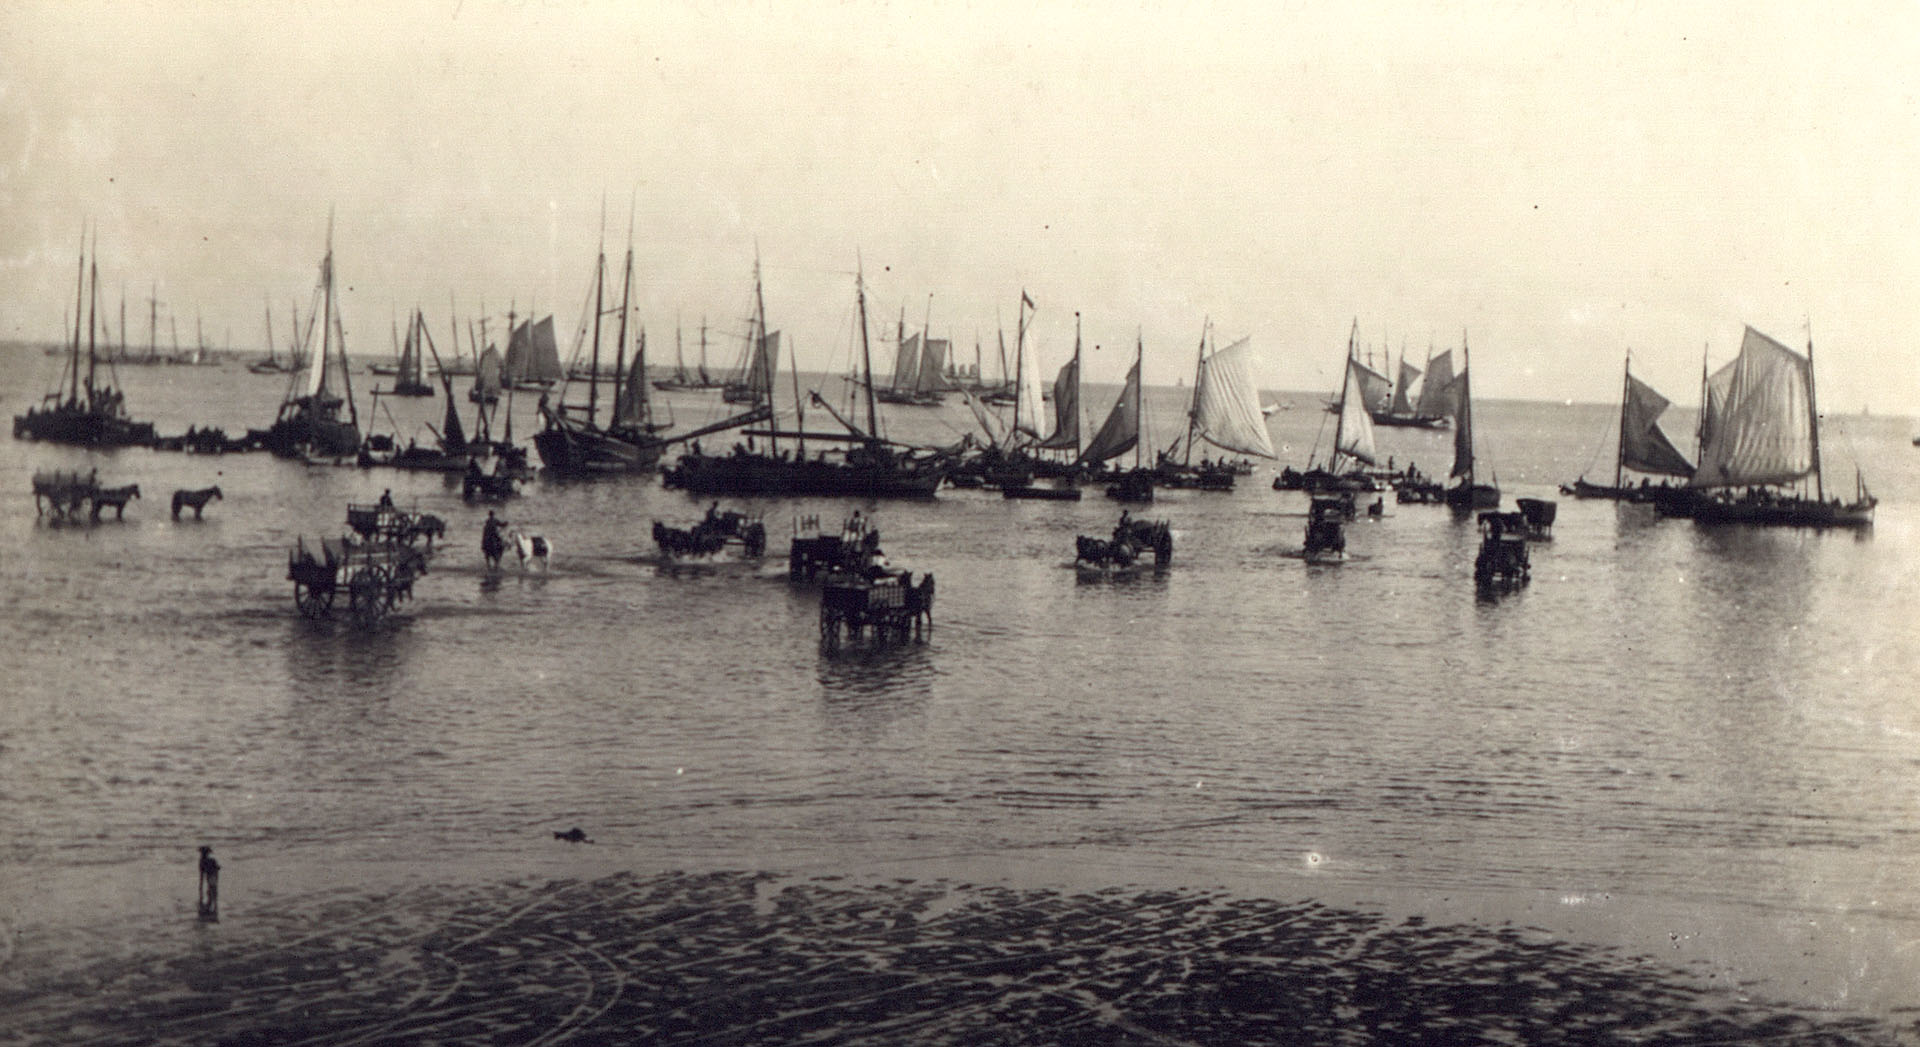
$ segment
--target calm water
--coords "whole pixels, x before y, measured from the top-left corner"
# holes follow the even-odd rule
[[[1097,494],[1078,504],[1007,502],[994,493],[950,491],[928,504],[769,500],[759,504],[773,537],[769,566],[656,571],[649,523],[691,521],[703,505],[647,480],[532,485],[505,513],[557,546],[548,575],[481,570],[477,511],[437,476],[142,451],[100,453],[0,440],[0,881],[74,882],[169,861],[202,840],[234,860],[334,870],[418,859],[508,864],[552,844],[546,829],[587,826],[603,859],[634,868],[731,869],[995,863],[1043,877],[1243,884],[1281,896],[1382,897],[1416,913],[1471,894],[1496,920],[1633,898],[1631,913],[1693,911],[1776,929],[1782,945],[1730,944],[1708,960],[1821,999],[1862,978],[1881,985],[1875,1007],[1912,1003],[1881,983],[1916,962],[1898,943],[1920,938],[1920,642],[1920,543],[1910,422],[1855,416],[1825,429],[1830,467],[1849,490],[1856,459],[1883,502],[1870,535],[1702,529],[1636,508],[1561,499],[1554,541],[1535,550],[1533,584],[1495,603],[1474,598],[1475,531],[1440,508],[1409,506],[1351,528],[1352,563],[1324,569],[1281,556],[1302,538],[1304,499],[1270,490],[1267,466],[1229,495],[1171,492],[1149,511],[1175,527],[1175,568],[1131,581],[1082,582],[1068,566],[1075,533],[1105,534],[1118,509]],[[893,652],[827,658],[817,647],[817,597],[783,582],[785,537],[801,512],[836,520],[856,506],[877,517],[894,562],[940,579],[932,642]],[[393,628],[368,636],[307,623],[295,612],[283,565],[294,536],[341,533],[346,501],[371,501],[389,486],[399,503],[449,520],[448,545]],[[1509,498],[1611,473],[1610,406],[1493,402],[1477,405],[1482,451]],[[175,433],[190,423],[263,427],[286,382],[229,366],[123,370],[133,413]],[[124,524],[54,527],[34,519],[28,476],[47,467],[97,467],[104,482],[141,484]],[[1315,393],[1295,393],[1270,426],[1294,465],[1327,436]],[[51,382],[58,361],[15,349],[0,404],[15,414]],[[952,441],[968,422],[959,404],[935,411],[895,408],[894,434]],[[1450,434],[1381,431],[1383,449],[1440,473],[1450,458]],[[219,483],[225,494],[198,524],[167,520],[170,491]],[[438,399],[398,405],[375,425],[410,435],[442,409]],[[716,416],[715,394],[682,394],[671,406],[682,426]],[[1157,389],[1148,408],[1170,436],[1184,393]],[[1085,398],[1103,412],[1113,390],[1094,387]],[[1668,426],[1687,447],[1688,416]]]

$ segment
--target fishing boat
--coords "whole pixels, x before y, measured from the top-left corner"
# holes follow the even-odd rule
[[[1079,457],[1078,380],[1080,349],[1077,314],[1075,355],[1056,375],[1052,400],[1054,408],[1050,427],[1045,405],[1047,400],[1040,382],[1037,355],[1026,343],[1030,314],[1038,308],[1023,289],[1016,327],[1015,381],[1012,400],[1014,411],[1012,424],[988,468],[987,482],[999,487],[1005,499],[1080,501],[1079,470],[1074,463]],[[1050,484],[1034,484],[1035,476],[1045,476],[1054,481]],[[1059,452],[1063,458],[1049,458],[1048,452]]]
[[[1699,523],[1870,528],[1877,502],[1856,470],[1853,501],[1827,497],[1824,485],[1811,336],[1804,356],[1748,326],[1737,358],[1708,379],[1699,462],[1687,486],[1691,494],[1676,506],[1661,503],[1662,511],[1689,515]],[[1805,482],[1812,478],[1811,497]]]
[[[249,371],[258,374],[268,374],[283,373],[298,369],[289,361],[282,361],[277,356],[273,336],[270,303],[265,308],[265,327],[268,353],[265,359],[256,361],[249,365]]]
[[[1437,373],[1433,369],[1433,356],[1429,348],[1428,368],[1429,386],[1422,386],[1422,396],[1416,400],[1409,391],[1422,376],[1422,370],[1406,362],[1403,346],[1397,378],[1393,383],[1388,406],[1385,410],[1368,409],[1374,424],[1394,427],[1443,428],[1447,425],[1450,412],[1443,409],[1438,395],[1431,404],[1424,395],[1429,387],[1444,389],[1446,383],[1451,381],[1450,367]],[[1446,362],[1447,354],[1443,352],[1441,359]]]
[[[828,411],[844,428],[844,432],[807,431],[795,373],[795,430],[782,430],[774,421],[772,386],[774,338],[766,333],[765,309],[756,262],[754,316],[750,326],[749,345],[754,348],[745,373],[766,375],[764,390],[746,414],[696,431],[688,436],[765,421],[767,428],[743,430],[748,439],[766,439],[766,451],[738,443],[726,454],[704,454],[695,442],[663,476],[666,486],[697,493],[739,496],[764,495],[848,495],[879,498],[931,498],[942,483],[951,464],[946,454],[927,454],[886,440],[880,434],[876,400],[871,379],[871,358],[863,277],[856,276],[859,334],[863,366],[866,421],[864,429],[834,412],[815,391],[809,401]],[[846,445],[808,456],[807,440]],[[793,440],[793,446],[782,448],[781,440]]]
[[[1376,464],[1377,454],[1370,410],[1365,398],[1374,378],[1381,377],[1358,358],[1356,345],[1357,325],[1356,320],[1343,357],[1341,389],[1329,402],[1336,417],[1333,447],[1324,465],[1316,465],[1310,460],[1308,469],[1301,471],[1288,467],[1274,480],[1274,490],[1303,490],[1311,495],[1344,492],[1370,492],[1380,489],[1379,481],[1365,470]]]
[[[1260,405],[1250,365],[1250,338],[1243,338],[1225,348],[1209,351],[1210,324],[1205,322],[1196,361],[1196,380],[1189,410],[1184,454],[1177,464],[1163,451],[1156,468],[1156,480],[1163,486],[1229,491],[1242,471],[1237,463],[1203,457],[1198,466],[1193,463],[1194,444],[1200,439],[1223,451],[1272,459],[1276,456]]]
[[[1142,466],[1140,459],[1141,411],[1141,368],[1143,357],[1143,339],[1137,339],[1136,358],[1123,383],[1121,392],[1103,424],[1080,455],[1080,463],[1089,467],[1101,466],[1132,449],[1135,453],[1134,467],[1118,472],[1106,488],[1107,497],[1126,502],[1149,503],[1153,500],[1153,469]]]
[[[942,393],[944,382],[942,369],[950,348],[950,340],[932,338],[929,332],[906,335],[903,314],[896,333],[897,351],[892,379],[889,385],[873,390],[876,396],[883,403],[913,406],[940,406],[944,401]]]
[[[572,383],[562,388],[557,404],[542,395],[539,408],[544,427],[532,438],[545,468],[562,475],[649,472],[656,467],[668,442],[657,435],[659,427],[653,425],[646,389],[643,340],[638,342],[630,373],[624,371],[631,305],[633,253],[630,245],[626,255],[615,349],[612,404],[608,423],[603,428],[599,419],[600,355],[606,259],[602,249],[595,266],[590,366],[587,370],[588,399],[584,405],[566,403],[566,394]]]
[[[743,350],[740,364],[722,386],[722,400],[728,404],[772,405],[773,381],[778,371],[778,361],[781,333],[777,331],[767,332],[764,327],[764,309],[756,264],[755,291],[755,316],[750,322],[749,336]]]
[[[309,343],[318,332],[318,344],[305,349],[308,365],[304,373],[296,373],[270,428],[261,435],[261,444],[282,458],[344,458],[358,455],[361,445],[361,433],[348,370],[344,335],[335,288],[335,275],[331,245],[332,221],[330,216],[326,246],[305,335]]]
[[[1500,491],[1496,483],[1486,484],[1477,482],[1472,420],[1472,406],[1470,388],[1470,360],[1465,336],[1463,332],[1462,366],[1458,375],[1450,384],[1457,386],[1454,402],[1454,461],[1448,478],[1461,481],[1447,487],[1443,496],[1446,504],[1457,511],[1468,512],[1475,510],[1497,508],[1500,503]]]
[[[153,423],[134,421],[126,410],[123,393],[113,385],[114,370],[111,360],[101,361],[96,340],[97,260],[89,264],[83,245],[77,282],[73,336],[58,384],[41,401],[13,419],[13,435],[18,438],[100,448],[154,445],[157,436]],[[81,327],[83,311],[87,328],[85,358],[81,354]],[[100,381],[99,367],[104,362],[108,371],[108,381]]]
[[[1572,483],[1560,485],[1561,492],[1582,499],[1594,498],[1638,502],[1654,501],[1662,493],[1678,490],[1663,482],[1657,486],[1643,477],[1637,485],[1627,483],[1626,471],[1664,477],[1692,478],[1694,467],[1660,428],[1658,421],[1671,402],[1631,374],[1631,356],[1629,352],[1626,365],[1616,447],[1616,469],[1612,486],[1587,482],[1583,474]]]
[[[409,329],[401,346],[397,366],[392,373],[394,380],[393,387],[385,394],[409,397],[424,397],[432,395],[432,387],[425,382],[423,376],[423,357],[420,333],[425,323],[422,315],[417,308],[410,317]]]
[[[661,391],[678,391],[701,390],[721,387],[722,383],[712,378],[707,367],[707,327],[703,320],[700,330],[700,358],[697,371],[689,371],[685,361],[681,341],[680,331],[676,328],[676,366],[670,377],[653,381],[654,388]]]
[[[554,331],[553,318],[550,314],[535,322],[530,318],[515,325],[511,310],[508,315],[509,337],[500,378],[504,388],[540,392],[547,391],[564,380],[566,373],[560,362]]]

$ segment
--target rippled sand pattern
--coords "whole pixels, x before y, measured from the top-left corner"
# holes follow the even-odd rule
[[[246,921],[179,935],[147,954],[36,977],[30,955],[14,955],[0,1001],[8,1042],[127,1044],[547,1044],[560,1042],[933,1044],[1574,1043],[1858,1044],[1911,1042],[1915,1030],[1826,1017],[1748,998],[1732,987],[1703,988],[1680,972],[1610,951],[1554,943],[1530,932],[1395,922],[1366,913],[1199,891],[1114,889],[1085,894],[904,879],[882,883],[725,873],[411,889],[388,896],[311,896]]]

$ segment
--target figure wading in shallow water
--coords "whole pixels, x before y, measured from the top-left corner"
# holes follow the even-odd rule
[[[202,845],[199,849],[200,856],[198,871],[198,910],[200,919],[211,922],[218,922],[218,885],[220,865],[211,855],[211,847]]]
[[[497,569],[506,547],[504,536],[506,521],[497,517],[491,509],[483,527],[482,551],[489,569]]]

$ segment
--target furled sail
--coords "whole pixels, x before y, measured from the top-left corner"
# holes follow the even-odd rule
[[[1217,350],[1201,360],[1196,385],[1193,420],[1195,432],[1212,444],[1228,451],[1272,458],[1276,456],[1259,403],[1249,361],[1250,339],[1243,338],[1225,348]]]
[[[1455,391],[1453,385],[1454,378],[1449,349],[1429,361],[1428,373],[1415,410],[1418,415],[1436,417],[1450,417],[1456,412],[1452,398]]]
[[[1400,366],[1398,378],[1394,385],[1391,404],[1391,412],[1396,415],[1409,415],[1414,413],[1413,402],[1408,392],[1422,375],[1420,369],[1409,364],[1403,359]]]
[[[1704,487],[1787,483],[1814,472],[1811,391],[1812,376],[1808,359],[1749,327],[1733,367],[1723,404],[1713,407],[1711,430],[1701,449],[1701,461],[1691,484]]]
[[[1120,395],[1104,423],[1094,436],[1080,457],[1083,462],[1101,463],[1133,449],[1139,438],[1140,364],[1137,360],[1128,373]],[[1059,393],[1056,391],[1056,408],[1059,408]]]
[[[1337,472],[1339,455],[1345,455],[1370,465],[1374,463],[1377,456],[1373,428],[1367,405],[1363,403],[1360,394],[1363,375],[1371,373],[1359,360],[1349,357],[1347,383],[1341,405],[1335,447],[1335,468]]]
[[[1645,383],[1628,375],[1621,422],[1622,430],[1620,466],[1645,473],[1686,477],[1693,475],[1694,468],[1660,428],[1657,421],[1671,403]]]
[[[1038,446],[1051,449],[1073,448],[1077,450],[1079,446],[1079,398],[1078,353],[1075,357],[1062,367],[1053,385],[1054,426],[1051,433]]]
[[[464,453],[467,447],[467,443],[463,427],[456,409],[455,398],[449,394],[446,398],[446,407],[442,423],[441,442],[446,452],[455,454]]]

